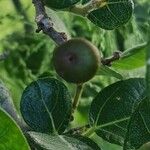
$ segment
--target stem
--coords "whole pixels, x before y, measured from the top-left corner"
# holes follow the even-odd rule
[[[85,132],[82,134],[83,136],[90,137],[94,134],[95,130],[96,130],[95,127],[92,127],[90,128]]]
[[[68,9],[65,10],[73,13],[77,15],[80,15],[84,17],[87,15],[87,11],[83,9],[85,8],[78,6],[74,5],[76,6],[73,6]]]
[[[121,52],[119,51],[115,51],[117,52],[114,52],[112,56],[109,58],[102,58],[101,63],[106,66],[111,66],[112,62],[113,62],[120,59],[121,55]]]
[[[100,125],[93,124],[95,125],[93,126],[83,134],[83,135],[88,137],[92,135],[95,131],[108,126],[113,125],[117,123],[119,123],[130,119],[130,117],[128,117],[114,121],[110,122]]]
[[[80,99],[83,89],[83,84],[77,84],[75,96],[73,102],[73,109],[72,107],[73,111],[74,112],[77,107],[79,102],[79,97]]]
[[[81,7],[81,6],[76,5],[72,7],[71,7],[66,11],[69,11],[75,14],[80,15],[84,17],[90,12],[93,10],[97,9],[101,7],[102,7],[107,4],[105,1],[106,0],[91,0],[91,1]]]
[[[71,135],[76,134],[83,133],[88,127],[89,129],[89,124],[87,124],[85,125],[80,127],[74,128],[71,129],[65,132],[64,134],[73,134]]]
[[[80,15],[84,17],[88,14],[88,12],[92,10],[93,8],[93,4],[91,0],[90,3],[87,4],[83,6],[82,7],[77,5],[73,6],[66,10],[67,11],[71,12],[75,14]]]

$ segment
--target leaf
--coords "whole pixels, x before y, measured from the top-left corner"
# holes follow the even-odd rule
[[[140,148],[140,150],[145,150],[149,149],[149,143],[148,143],[150,140],[150,105],[150,93],[149,95],[150,87],[150,53],[149,49],[150,43],[148,43],[148,47],[146,51],[147,53],[147,66],[146,81],[146,85],[147,85],[146,89],[147,93],[147,98],[144,99],[136,110],[131,117],[130,122],[128,126],[128,131],[126,135],[126,139],[124,145],[124,150],[132,149],[136,149]],[[146,143],[148,144],[145,144]]]
[[[150,22],[150,16],[149,11],[150,5],[149,1],[143,1],[145,2],[137,1],[138,4],[136,6],[134,12],[137,24],[138,24],[138,29],[139,27],[141,32],[141,29],[143,33],[144,31],[144,35],[148,34],[147,31],[148,33],[149,24],[150,26],[149,20]]]
[[[145,92],[145,84],[144,79],[140,78],[133,78],[126,80],[117,82],[105,88],[100,92],[99,93],[93,101],[91,105],[89,116],[90,124],[94,130],[99,136],[111,143],[120,144],[118,145],[123,145],[126,132],[129,119],[130,119],[131,114],[135,108],[144,96]]]
[[[60,135],[51,135],[45,134],[34,132],[28,132],[28,133],[30,137],[36,145],[37,145],[44,150],[55,150],[53,149],[60,150],[100,150],[100,149],[97,145],[97,144],[92,141],[92,140],[85,137],[78,136],[74,136]]]
[[[88,19],[96,25],[104,29],[108,30],[112,30],[121,26],[128,22],[132,15],[133,11],[133,6],[134,8],[133,1],[131,0],[106,0],[108,1],[103,1],[98,5],[100,5],[99,8],[90,12],[87,17],[88,17]]]
[[[123,77],[123,76],[117,72],[106,66],[102,65],[99,69],[96,75],[100,75],[105,76],[114,77],[118,79],[121,79],[122,81]]]
[[[137,109],[136,110],[131,117],[130,122],[128,126],[128,130],[126,136],[124,147],[124,150],[128,150],[132,149],[135,150],[139,148],[144,144],[150,141],[150,103],[149,99],[145,98],[141,103]]]
[[[0,108],[0,150],[30,150],[30,149],[25,138],[22,133],[20,129],[17,125],[11,118],[7,113]]]
[[[128,50],[124,51],[121,55],[121,59],[113,62],[112,65],[112,67],[123,70],[130,70],[138,68],[144,66],[145,64],[146,53],[147,43],[143,43],[143,44],[138,45]]]
[[[11,117],[17,121],[18,118],[17,113],[11,98],[9,93],[7,89],[1,81],[0,82],[0,108],[3,108],[10,116],[11,114]]]
[[[71,110],[72,110],[71,97],[65,85],[59,81],[55,79],[49,78],[43,78],[33,82],[24,90],[21,100],[21,105],[20,107],[22,115],[25,121],[30,127],[34,129],[34,131],[48,133],[52,133],[56,132],[61,133],[66,129],[68,125],[70,120]]]
[[[47,6],[51,8],[58,9],[63,9],[69,7],[70,7],[75,4],[79,2],[81,0],[62,0],[64,1],[60,0],[44,0],[44,1],[46,5]]]
[[[146,73],[146,77],[147,91],[147,96],[150,101],[150,40],[149,40],[147,49],[146,50],[146,67],[147,65]]]
[[[102,150],[122,150],[122,147],[119,146],[115,144],[112,144],[104,140],[96,134],[93,134],[91,138],[93,141],[97,143],[99,147],[101,147]]]

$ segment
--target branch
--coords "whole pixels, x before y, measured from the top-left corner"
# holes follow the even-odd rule
[[[37,32],[38,32],[42,31],[56,42],[56,44],[60,45],[66,41],[67,41],[67,35],[63,32],[59,32],[54,29],[52,21],[50,17],[48,17],[48,14],[47,16],[46,11],[43,3],[42,0],[33,0],[33,3],[35,7],[36,15],[36,20],[38,28],[36,31]]]
[[[41,0],[32,0],[35,7],[36,15],[36,20],[38,28],[36,31],[37,32],[43,31],[43,32],[56,42],[56,44],[60,45],[67,41],[67,36],[64,32],[60,32],[56,31],[54,27],[53,28],[53,23],[51,19],[46,13],[46,12],[43,1]],[[85,15],[84,13],[91,9],[94,5],[95,7],[100,5],[104,5],[105,4],[103,0],[101,1],[95,0],[91,0],[93,1],[87,4],[87,5],[82,8],[80,8],[81,9],[80,12],[79,9],[79,8],[71,8],[70,10],[73,9],[72,11],[79,11],[79,12],[84,15]],[[114,61],[119,59],[120,57],[120,52],[115,52],[112,57],[104,59],[102,59],[101,63],[104,65],[111,66],[111,63]]]

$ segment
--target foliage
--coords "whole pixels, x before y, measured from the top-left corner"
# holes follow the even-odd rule
[[[21,150],[19,149],[25,150],[30,149],[28,144],[27,143],[27,142],[20,129],[18,126],[6,112],[1,109],[0,110],[0,123],[1,121],[0,128],[0,136],[1,134],[0,142],[1,140],[0,145],[0,149],[10,149]],[[17,140],[17,145],[16,143]]]
[[[138,149],[144,144],[150,142],[150,96],[149,92],[150,88],[150,40],[150,16],[149,11],[150,5],[148,0],[135,1],[129,0],[119,0],[97,1],[94,4],[92,0],[70,0],[62,2],[61,0],[44,0],[44,3],[49,7],[45,10],[52,19],[55,29],[60,32],[65,32],[69,38],[79,37],[86,38],[96,46],[99,50],[103,59],[110,59],[112,54],[119,50],[120,59],[112,62],[107,66],[103,64],[99,68],[94,78],[84,84],[83,89],[81,85],[77,85],[69,83],[62,79],[55,71],[55,67],[52,60],[55,43],[48,37],[41,33],[40,34],[34,33],[35,28],[34,19],[34,10],[32,6],[31,0],[22,1],[14,0],[10,1],[6,0],[0,0],[0,33],[0,56],[3,52],[7,52],[5,61],[0,58],[0,82],[0,149],[27,150],[31,149],[35,150],[52,150],[56,149],[61,150],[102,150],[134,150]],[[71,108],[75,100],[78,105],[77,109]]]

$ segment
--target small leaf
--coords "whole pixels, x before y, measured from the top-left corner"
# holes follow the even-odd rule
[[[122,81],[123,77],[123,76],[117,72],[106,66],[102,65],[99,69],[96,75],[100,75],[105,76],[114,77],[118,79],[121,79]]]
[[[49,78],[43,78],[33,82],[24,90],[21,100],[21,112],[26,123],[37,132],[52,133],[56,132],[61,133],[66,129],[69,123],[71,112],[72,105],[71,102],[71,97],[65,85],[59,81],[55,79]]]
[[[96,97],[93,101],[91,105],[90,112],[89,116],[90,124],[94,129],[98,135],[109,142],[121,145],[123,145],[129,119],[134,109],[143,98],[145,93],[145,83],[144,79],[140,78],[133,78],[126,80],[117,82],[103,89]]]
[[[85,137],[77,136],[58,135],[50,135],[34,132],[28,132],[29,135],[31,139],[35,144],[44,150],[55,150],[53,149],[60,150],[100,150],[100,149],[97,145],[97,144],[92,141],[92,140]]]
[[[4,112],[0,107],[0,150],[30,150],[30,149],[28,145],[26,140],[21,131],[17,125],[6,112]]]
[[[125,143],[124,146],[124,150],[128,150],[132,149],[135,150],[139,148],[144,144],[150,141],[150,102],[148,98],[144,99],[136,110],[131,117],[130,122],[128,127],[128,131],[126,137]]]
[[[81,0],[62,0],[64,1],[60,0],[44,0],[45,3],[48,7],[56,9],[63,9],[69,7],[70,7],[75,4],[79,2]]]
[[[145,64],[146,53],[147,43],[143,43],[143,44],[138,45],[128,50],[124,51],[121,55],[121,56],[120,60],[115,61],[112,63],[112,67],[123,70],[130,70],[138,68],[144,66]]]
[[[106,1],[102,1],[100,4],[99,8],[90,12],[87,17],[88,17],[89,21],[90,20],[95,24],[100,27],[104,29],[111,30],[112,30],[119,27],[128,22],[132,15],[133,11],[133,1],[131,0],[108,0]]]

